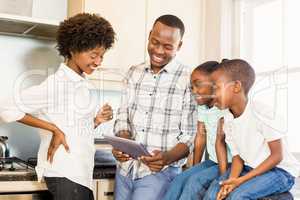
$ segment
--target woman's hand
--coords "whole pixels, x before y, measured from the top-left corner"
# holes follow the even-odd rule
[[[61,145],[63,145],[66,151],[69,152],[69,147],[66,141],[65,136],[65,135],[59,128],[55,127],[55,129],[51,132],[53,133],[52,137],[48,150],[47,156],[47,160],[51,163],[53,162],[53,158],[56,151],[59,147]]]
[[[98,112],[95,118],[95,127],[96,127],[102,123],[105,122],[110,121],[113,117],[113,111],[110,105],[106,104],[98,111]]]

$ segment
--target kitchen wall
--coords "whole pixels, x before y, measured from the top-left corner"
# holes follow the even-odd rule
[[[35,69],[41,69],[45,70],[48,68],[56,68],[61,61],[54,48],[54,43],[52,42],[25,38],[0,35],[0,58],[1,62],[0,84],[1,97],[12,96],[14,83],[21,74],[28,70]],[[39,145],[39,137],[37,133],[37,130],[17,123],[12,123],[8,124],[0,124],[0,135],[7,135],[9,138],[8,143],[11,149],[11,155],[20,157],[24,159],[35,156]],[[24,87],[41,82],[43,77],[37,77],[33,76],[24,82]]]
[[[0,76],[0,84],[1,98],[9,96],[12,96],[14,85],[25,72],[33,72],[30,70],[41,70],[45,72],[49,69],[51,71],[55,71],[62,60],[59,56],[55,48],[55,43],[50,41],[25,38],[19,37],[0,35],[0,61],[1,59],[0,68],[1,69]],[[9,144],[12,156],[17,156],[23,159],[26,159],[30,157],[36,157],[40,139],[38,133],[37,129],[33,128],[17,123],[12,123],[8,124],[0,124],[0,135],[5,135],[9,137],[8,144]],[[109,102],[115,109],[118,105],[119,99],[119,93],[117,92],[93,90],[91,92],[99,98],[99,102]],[[25,88],[39,83],[46,78],[45,76],[37,75],[33,75],[26,79],[23,86]],[[102,132],[107,132],[111,131],[112,122],[105,124],[100,131],[103,131],[96,133],[98,138]]]

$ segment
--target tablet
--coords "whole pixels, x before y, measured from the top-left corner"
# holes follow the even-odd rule
[[[111,144],[114,148],[123,152],[129,155],[133,158],[136,159],[141,156],[151,156],[151,155],[143,145],[137,142],[132,140],[114,136],[110,136],[104,135],[104,140]]]

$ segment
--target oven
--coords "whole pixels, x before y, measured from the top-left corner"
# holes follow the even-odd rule
[[[52,200],[52,198],[49,192],[47,191],[40,191],[38,192],[28,192],[16,193],[6,194],[4,193],[0,194],[0,200]]]

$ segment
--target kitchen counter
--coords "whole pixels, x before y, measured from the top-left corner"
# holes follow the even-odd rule
[[[95,155],[95,164],[93,178],[95,179],[114,178],[115,173],[116,169],[116,162],[110,151],[106,150],[98,150]],[[0,182],[7,181],[37,181],[37,176],[35,172],[34,171],[25,173],[18,173],[11,175],[12,174],[6,175],[4,174],[0,176]]]
[[[116,161],[111,152],[111,149],[107,149],[105,150],[97,150],[95,156],[95,164],[93,178],[95,179],[114,178],[116,169]]]
[[[101,179],[110,178],[114,178],[116,169],[116,166],[108,166],[104,165],[104,166],[99,165],[94,167],[93,179]],[[37,181],[37,177],[35,173],[30,173],[28,174],[9,175],[1,175],[0,178],[0,182],[15,181]]]
[[[16,173],[12,174],[1,174],[0,179],[0,194],[7,193],[24,192],[39,191],[43,191],[47,190],[46,183],[37,181],[37,176],[34,170],[31,169],[25,172]],[[111,153],[111,150],[98,150],[95,155],[95,163],[93,177],[94,180],[107,179],[114,179],[116,168],[116,162],[114,158]],[[35,163],[30,163],[33,164]]]
[[[94,168],[93,179],[104,179],[109,178],[114,179],[115,175],[116,167],[110,167],[105,166],[101,167],[96,167]]]
[[[94,140],[94,142],[96,150],[107,150],[111,151],[112,150],[112,146],[103,139],[98,138]]]

